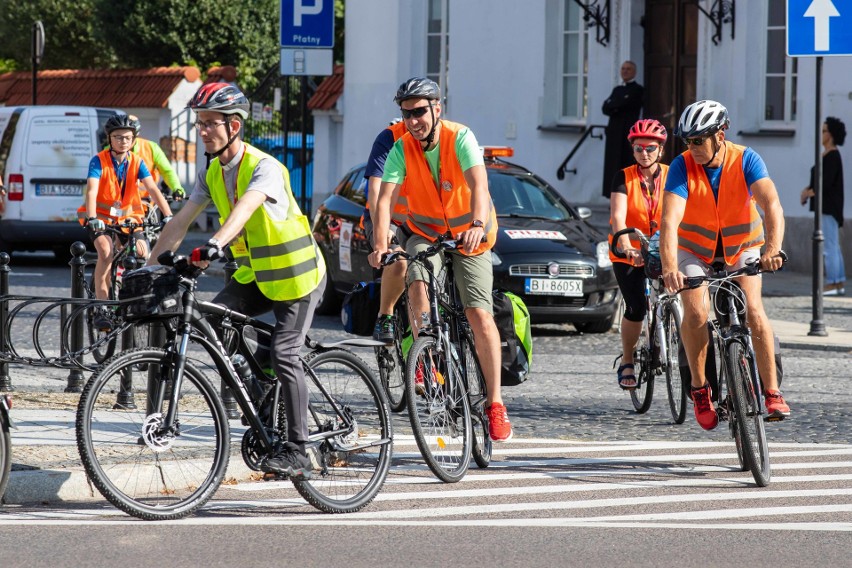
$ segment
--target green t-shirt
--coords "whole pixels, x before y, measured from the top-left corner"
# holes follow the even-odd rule
[[[475,136],[469,128],[465,127],[460,129],[456,138],[455,151],[463,172],[477,165],[484,165],[483,155]],[[402,137],[393,146],[386,159],[382,181],[400,184],[404,181],[406,174],[405,158]],[[439,184],[438,178],[440,151],[439,153],[440,144],[436,144],[434,148],[424,153],[436,184]]]

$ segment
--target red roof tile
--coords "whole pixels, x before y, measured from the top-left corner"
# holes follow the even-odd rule
[[[319,85],[316,92],[312,95],[307,104],[308,108],[312,110],[331,110],[343,92],[344,84],[344,65],[334,65],[333,74],[322,81]]]
[[[73,105],[127,108],[132,107],[165,108],[168,100],[181,80],[194,81],[200,79],[200,72],[195,66],[181,67],[163,67],[147,69],[117,70],[46,70],[38,72],[37,103],[47,105]],[[0,101],[8,106],[32,104],[32,74],[29,70],[0,74]]]

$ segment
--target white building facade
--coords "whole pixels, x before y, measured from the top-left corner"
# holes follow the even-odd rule
[[[672,128],[684,106],[700,98],[716,99],[727,106],[732,119],[728,139],[754,148],[762,155],[777,186],[788,224],[785,248],[793,254],[793,267],[805,270],[810,266],[812,215],[798,202],[815,158],[818,127],[826,116],[838,116],[852,131],[852,57],[824,57],[821,118],[815,117],[816,67],[815,58],[788,58],[785,51],[786,0],[484,0],[347,0],[346,5],[346,54],[344,92],[335,109],[315,116],[316,159],[326,167],[315,169],[314,201],[316,205],[350,167],[367,159],[375,135],[399,112],[392,99],[398,85],[409,77],[426,75],[438,81],[444,92],[445,117],[469,125],[482,145],[507,145],[515,148],[514,161],[533,170],[554,185],[571,202],[605,207],[608,202],[601,194],[604,140],[600,136],[607,121],[600,108],[619,78],[621,62],[632,59],[638,66],[637,80],[646,88],[646,116],[659,119]],[[852,185],[852,139],[840,150],[847,168],[847,185]],[[577,148],[561,181],[556,170],[573,148]],[[846,198],[845,217],[852,215],[852,198]],[[846,258],[852,260],[852,246],[846,242]]]

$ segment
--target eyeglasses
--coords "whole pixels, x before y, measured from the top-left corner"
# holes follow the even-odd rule
[[[638,144],[633,144],[633,150],[635,153],[639,153],[643,152],[649,154],[651,154],[658,150],[659,145],[655,144],[644,145]]]
[[[211,130],[219,126],[226,124],[227,121],[223,120],[221,121],[197,121],[194,123],[194,127],[199,130]]]
[[[133,135],[111,135],[111,139],[117,142],[123,142],[125,143],[133,141],[134,137]]]
[[[691,145],[695,146],[699,146],[703,145],[706,140],[713,135],[706,135],[708,136],[693,138],[682,138],[683,143],[687,146]]]
[[[404,119],[416,118],[420,118],[425,115],[427,111],[432,105],[430,104],[428,105],[414,108],[409,110],[401,109],[401,114]]]

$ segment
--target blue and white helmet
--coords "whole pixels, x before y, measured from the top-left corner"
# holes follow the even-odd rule
[[[700,100],[686,107],[681,115],[674,133],[679,138],[691,138],[713,133],[719,130],[728,129],[730,122],[727,109],[721,103],[711,100]]]

